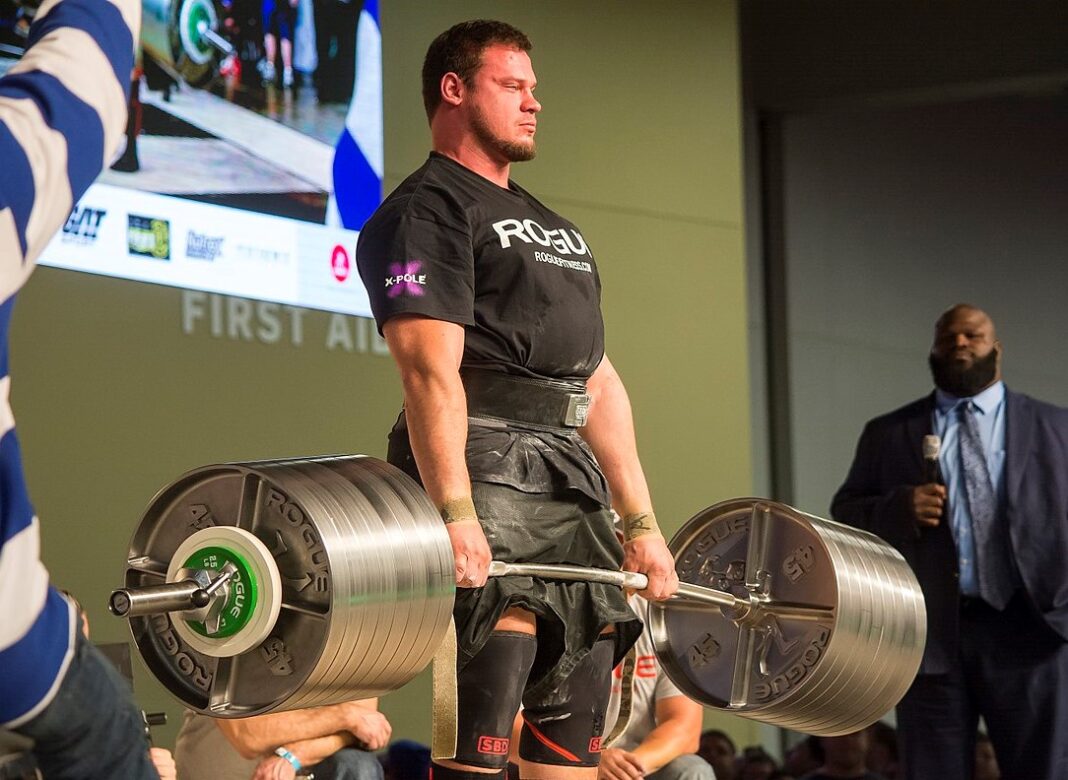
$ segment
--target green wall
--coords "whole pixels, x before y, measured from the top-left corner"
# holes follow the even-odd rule
[[[701,507],[751,491],[742,219],[740,109],[735,7],[733,2],[661,2],[657,4],[555,0],[523,3],[383,0],[387,190],[423,161],[430,141],[420,101],[419,69],[426,46],[437,33],[456,21],[485,15],[506,19],[530,34],[541,103],[538,160],[515,167],[514,178],[580,226],[598,260],[603,280],[609,352],[631,391],[643,459],[661,521],[670,533]],[[43,528],[44,557],[57,584],[72,590],[87,604],[97,641],[125,640],[125,627],[105,611],[106,594],[119,583],[129,536],[152,494],[185,470],[211,462],[344,452],[385,455],[385,434],[399,406],[399,386],[391,363],[367,321],[308,311],[301,316],[298,335],[284,310],[282,337],[273,345],[245,339],[224,318],[183,321],[183,293],[179,290],[40,268],[16,306],[12,350],[13,399],[32,491]],[[381,703],[393,721],[395,735],[429,739],[429,678],[425,675]],[[168,709],[172,725],[158,732],[161,744],[171,744],[180,708],[143,673],[137,681],[137,697],[146,709]],[[711,714],[708,721],[733,733],[742,745],[760,741],[757,728],[746,720]],[[350,329],[352,350],[327,347],[329,327]]]

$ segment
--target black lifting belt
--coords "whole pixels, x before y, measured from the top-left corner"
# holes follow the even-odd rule
[[[468,412],[471,417],[485,417],[521,423],[560,428],[577,428],[585,426],[590,402],[584,383],[538,379],[516,376],[482,369],[462,368],[460,373],[467,397]]]

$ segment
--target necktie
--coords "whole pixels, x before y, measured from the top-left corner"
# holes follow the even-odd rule
[[[1012,577],[1008,559],[1008,540],[999,525],[997,504],[972,402],[964,402],[957,407],[960,423],[960,459],[976,551],[976,568],[978,575],[980,595],[988,604],[999,610],[1004,608],[1012,594],[1013,588]]]

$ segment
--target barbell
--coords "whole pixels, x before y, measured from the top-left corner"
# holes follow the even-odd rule
[[[213,465],[190,471],[159,492],[146,509],[129,546],[124,587],[112,593],[109,608],[128,619],[133,638],[148,668],[186,707],[213,717],[241,717],[378,696],[403,686],[429,664],[449,628],[455,592],[451,544],[437,511],[421,488],[400,470],[373,458],[357,455]],[[706,706],[809,733],[830,736],[862,729],[894,706],[912,682],[923,652],[927,619],[919,583],[899,553],[875,536],[763,499],[739,499],[714,505],[692,517],[668,543],[682,584],[673,599],[652,604],[650,629],[662,668],[683,692]],[[493,561],[489,575],[606,582],[637,591],[647,586],[644,574],[577,567]]]

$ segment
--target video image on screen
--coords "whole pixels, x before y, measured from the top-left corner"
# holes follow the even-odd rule
[[[131,76],[131,96],[125,141],[116,158],[75,207],[65,227],[41,257],[43,265],[365,316],[370,312],[354,265],[357,231],[381,200],[383,158],[380,0],[144,0],[138,64]],[[18,62],[37,5],[36,0],[0,0],[0,75]]]

